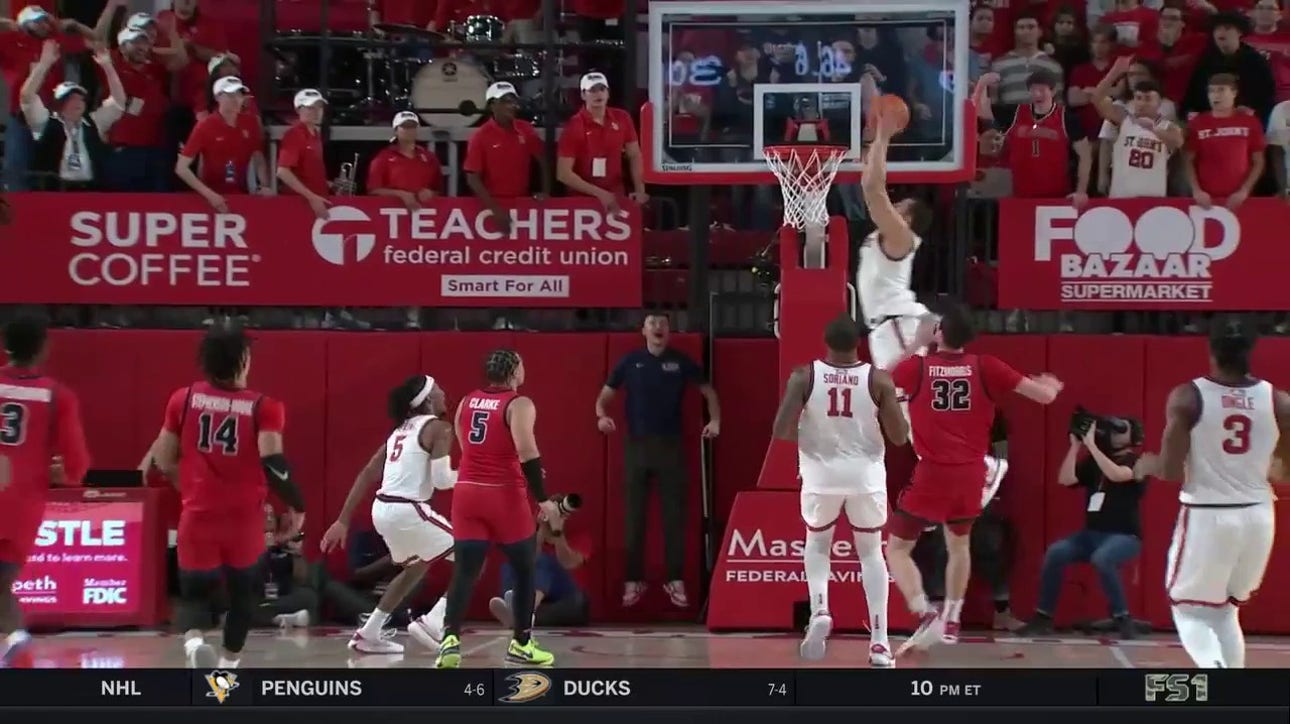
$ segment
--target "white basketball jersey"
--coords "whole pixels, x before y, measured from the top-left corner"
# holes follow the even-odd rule
[[[1198,378],[1192,381],[1198,393],[1201,406],[1200,415],[1190,434],[1191,443],[1180,499],[1184,504],[1207,505],[1256,504],[1272,501],[1272,492],[1268,479],[1271,460],[1279,439],[1279,431],[1274,408],[1274,387],[1266,381],[1258,381],[1248,386],[1229,387],[1206,378]]]
[[[917,302],[912,286],[912,271],[915,256],[921,244],[921,238],[914,237],[913,249],[902,260],[893,260],[884,253],[878,242],[878,232],[873,232],[860,245],[857,285],[864,321],[871,328],[885,317],[900,316],[921,316],[927,314],[927,309]]]
[[[1143,128],[1132,118],[1126,116],[1120,125],[1117,137],[1113,144],[1111,179],[1109,198],[1141,197],[1163,197],[1167,195],[1168,165],[1171,153],[1164,143],[1153,131]]]
[[[847,367],[834,367],[822,361],[812,362],[812,383],[798,424],[799,467],[804,492],[850,494],[886,489],[884,437],[878,420],[878,409],[871,396],[869,385],[871,365],[862,363]]]
[[[420,415],[408,419],[387,438],[383,478],[379,493],[385,495],[418,501],[429,501],[434,491],[430,476],[430,454],[421,445],[419,439],[422,428],[437,417],[431,415]]]

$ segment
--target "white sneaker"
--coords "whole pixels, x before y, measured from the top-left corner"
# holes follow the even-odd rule
[[[940,642],[944,633],[944,620],[941,616],[939,611],[932,609],[921,615],[919,627],[900,647],[896,653],[898,657],[910,649],[926,650],[936,643]]]
[[[495,597],[489,600],[489,606],[490,612],[504,627],[509,628],[513,627],[514,620],[512,606],[513,592],[508,590],[503,597]]]
[[[428,648],[437,652],[444,636],[444,626],[442,621],[433,621],[428,613],[410,623],[407,629],[410,636]]]
[[[679,608],[688,608],[689,604],[685,589],[684,582],[680,580],[673,580],[664,585],[664,590],[668,595],[672,604]]]
[[[869,660],[871,668],[894,668],[895,663],[895,659],[887,645],[879,643],[870,645]]]
[[[646,588],[646,584],[642,582],[629,582],[624,585],[624,591],[622,599],[622,607],[631,607],[637,604],[640,600]]]
[[[281,614],[274,617],[274,623],[283,629],[296,628],[307,628],[310,624],[310,618],[308,610],[301,610],[288,614]]]
[[[218,668],[219,661],[219,657],[214,648],[208,644],[203,642],[191,647],[185,644],[185,649],[189,668],[209,671]]]
[[[401,654],[404,650],[404,646],[392,640],[395,633],[393,629],[384,629],[378,638],[374,640],[363,635],[362,630],[356,631],[348,643],[348,648],[366,654]]]
[[[826,641],[832,629],[833,621],[830,614],[826,612],[820,612],[813,615],[807,627],[805,636],[799,648],[800,657],[809,661],[817,661],[823,659],[826,651]]]

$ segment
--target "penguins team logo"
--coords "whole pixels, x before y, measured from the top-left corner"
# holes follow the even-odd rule
[[[551,678],[543,674],[535,672],[523,672],[508,676],[506,680],[511,683],[511,690],[510,694],[498,700],[502,703],[528,703],[544,697],[552,688]]]
[[[209,698],[215,698],[219,704],[225,703],[232,691],[240,687],[236,674],[221,669],[210,673],[204,677],[211,690],[205,695]]]

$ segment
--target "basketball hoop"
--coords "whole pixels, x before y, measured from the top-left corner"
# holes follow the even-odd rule
[[[805,232],[807,227],[823,228],[827,226],[829,219],[826,201],[829,189],[848,150],[847,146],[815,145],[782,145],[764,147],[767,164],[778,179],[783,193],[784,224]]]

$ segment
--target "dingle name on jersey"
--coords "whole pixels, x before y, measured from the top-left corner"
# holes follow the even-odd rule
[[[1127,136],[1122,136],[1122,145],[1127,148],[1144,150],[1154,153],[1164,152],[1164,142],[1156,138],[1138,135],[1134,136]]]
[[[1224,394],[1221,398],[1222,408],[1227,409],[1255,410],[1254,399],[1244,394]]]
[[[932,377],[970,377],[972,374],[972,367],[968,365],[944,366],[946,365],[930,365],[928,368],[928,375]]]
[[[850,386],[859,386],[860,380],[858,376],[844,372],[825,372],[823,378],[824,383],[829,385]]]
[[[469,404],[469,408],[473,410],[498,410],[500,405],[500,400],[496,398],[472,398]]]
[[[234,399],[197,393],[192,395],[190,405],[192,409],[211,412],[232,413],[240,415],[252,415],[254,411],[255,400]]]

